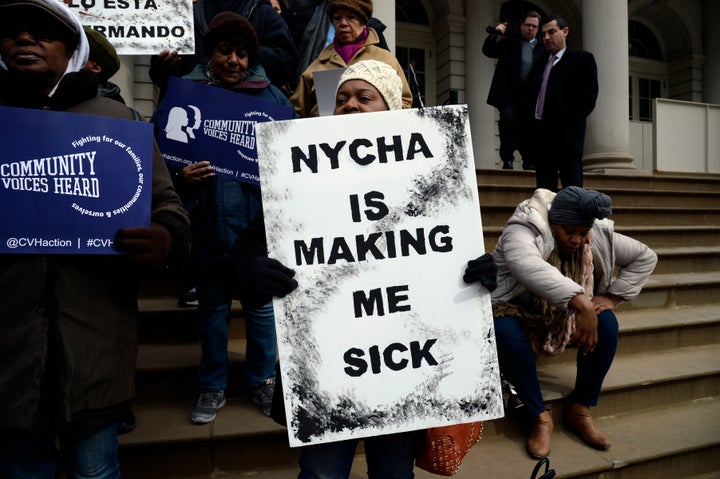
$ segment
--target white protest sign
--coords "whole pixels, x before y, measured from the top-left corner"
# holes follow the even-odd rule
[[[489,294],[479,284],[467,285],[461,279],[468,260],[483,254],[483,237],[466,105],[413,110],[391,111],[256,124],[256,130],[269,255],[295,270],[299,288],[284,298],[274,301],[290,445],[294,447],[502,417],[503,409]]]
[[[64,2],[83,24],[103,34],[113,45],[119,55],[155,55],[166,49],[175,49],[181,54],[192,54],[194,50],[194,30],[192,0],[66,0]]]

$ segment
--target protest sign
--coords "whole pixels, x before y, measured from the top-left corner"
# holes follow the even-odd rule
[[[64,2],[83,24],[103,34],[113,45],[119,55],[154,55],[165,49],[175,49],[181,54],[193,54],[195,45],[192,0],[65,0]]]
[[[153,133],[151,125],[141,122],[89,115],[40,110],[0,107],[0,135],[4,151],[0,161],[0,223],[3,227],[0,237],[0,253],[95,254],[118,253],[111,247],[115,234],[120,228],[149,226],[152,182]]]
[[[257,185],[259,184],[255,130],[255,123],[288,119],[294,116],[293,109],[245,94],[176,78],[170,78],[167,93],[162,105],[163,110],[159,126],[158,144],[168,165],[182,167],[198,161],[209,161],[216,174],[235,180]]]
[[[481,219],[466,105],[315,118],[257,125],[268,254],[295,270],[299,288],[274,303],[290,446],[299,446],[386,434],[502,417],[503,411],[489,293],[477,284],[467,285],[461,280],[468,260],[484,253]]]

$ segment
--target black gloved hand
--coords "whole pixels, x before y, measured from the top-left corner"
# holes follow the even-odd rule
[[[249,279],[253,294],[259,297],[284,297],[298,287],[298,282],[294,279],[295,271],[285,266],[280,262],[273,258],[262,257],[254,260],[249,268]]]
[[[468,284],[478,281],[491,292],[495,290],[497,286],[497,267],[494,261],[492,254],[486,252],[485,254],[476,259],[469,261],[463,279]]]
[[[121,252],[127,253],[127,258],[132,262],[159,266],[163,264],[169,255],[172,245],[172,238],[170,232],[163,226],[154,223],[149,227],[139,227],[125,228],[118,231],[115,236],[114,243],[114,248]]]

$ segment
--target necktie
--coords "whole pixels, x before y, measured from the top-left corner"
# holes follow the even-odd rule
[[[550,71],[554,63],[556,57],[553,55],[551,55],[545,68],[544,71],[536,108],[536,118],[542,118],[544,106],[545,95]]]

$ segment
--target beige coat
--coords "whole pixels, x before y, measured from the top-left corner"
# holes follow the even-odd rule
[[[333,43],[321,51],[317,58],[313,61],[303,73],[298,85],[290,100],[299,116],[303,117],[318,116],[318,109],[313,78],[313,72],[340,68],[345,68],[349,66],[335,50]],[[374,29],[368,28],[368,37],[365,43],[351,59],[350,65],[363,60],[377,60],[387,63],[396,70],[403,83],[403,91],[402,96],[403,108],[410,108],[412,104],[412,94],[403,70],[396,58],[392,53],[378,46],[379,38]]]
[[[521,296],[527,291],[545,299],[557,307],[567,308],[570,300],[576,295],[584,292],[583,287],[564,275],[547,261],[555,245],[548,218],[548,209],[556,193],[543,189],[538,189],[531,198],[522,202],[507,223],[496,246],[493,257],[498,269],[497,276],[497,287],[491,295],[493,305],[502,304]],[[648,247],[639,241],[615,232],[612,219],[596,220],[592,228],[592,246],[595,281],[595,294],[613,294],[628,302],[638,296],[657,263],[657,255]],[[617,266],[617,275],[613,274]]]

